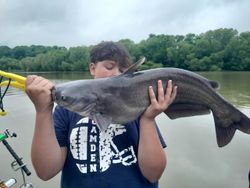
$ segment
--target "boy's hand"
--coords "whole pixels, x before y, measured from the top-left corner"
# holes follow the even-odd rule
[[[157,99],[154,92],[152,86],[149,87],[149,95],[151,104],[148,107],[144,112],[142,115],[142,117],[150,120],[154,120],[155,117],[167,109],[169,105],[173,102],[176,96],[177,92],[177,86],[174,86],[173,88],[172,81],[173,80],[169,80],[167,86],[166,92],[164,95],[164,89],[161,80],[158,80],[158,95]]]
[[[37,112],[51,111],[53,108],[53,103],[51,95],[51,90],[54,86],[54,84],[50,81],[44,78],[39,76],[31,75],[32,76],[28,76],[26,80],[26,92],[29,97],[33,103],[35,107]]]

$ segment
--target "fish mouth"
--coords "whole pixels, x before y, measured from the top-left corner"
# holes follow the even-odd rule
[[[67,101],[62,100],[57,98],[57,96],[55,95],[53,95],[53,99],[58,105],[63,107],[71,111],[76,112],[79,114],[86,116],[93,112],[94,110],[94,108],[96,104],[94,103],[84,104],[80,101],[79,100],[75,100],[69,97],[67,97]]]
[[[55,88],[52,88],[51,93],[52,100],[60,106],[61,106],[69,110],[85,116],[90,114],[91,113],[92,113],[96,110],[94,109],[96,105],[95,101],[92,101],[86,100],[83,98],[75,98],[68,95],[65,95],[62,91]]]
[[[51,95],[52,101],[56,103],[61,106],[68,108],[76,101],[71,98],[71,97],[63,95],[62,92],[58,91],[54,86],[51,91]]]

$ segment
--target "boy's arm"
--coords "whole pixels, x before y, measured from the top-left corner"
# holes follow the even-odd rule
[[[28,76],[26,82],[26,92],[33,103],[35,107],[36,111],[36,118],[35,127],[32,144],[31,154],[32,162],[38,176],[43,180],[47,180],[55,176],[62,168],[64,164],[66,157],[67,152],[66,148],[61,148],[57,140],[53,124],[52,112],[53,108],[53,103],[51,97],[51,90],[53,87],[53,83],[41,77],[37,76]]]
[[[159,137],[156,126],[155,119],[156,116],[167,109],[168,106],[172,103],[175,98],[177,91],[177,87],[172,87],[172,80],[169,81],[167,87],[166,94],[164,94],[164,90],[161,82],[159,79],[158,84],[158,95],[157,99],[151,86],[149,88],[149,94],[151,102],[150,106],[146,110],[142,115],[140,119],[140,136],[138,154],[138,159],[139,165],[143,175],[151,182],[155,182],[159,180],[166,166],[167,161],[165,153],[161,143]]]

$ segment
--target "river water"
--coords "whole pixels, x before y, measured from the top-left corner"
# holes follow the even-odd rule
[[[166,150],[168,158],[168,165],[160,181],[160,187],[165,188],[207,188],[218,187],[223,188],[248,187],[248,181],[247,177],[250,167],[250,136],[241,132],[237,131],[233,139],[227,146],[220,148],[217,146],[213,119],[212,114],[188,118],[183,118],[175,120],[171,120],[162,114],[157,117],[157,123],[168,146]],[[30,155],[31,142],[34,128],[35,112],[33,105],[24,92],[18,90],[11,87],[4,99],[4,108],[8,111],[8,115],[0,117],[0,133],[7,129],[17,134],[17,138],[12,138],[6,139],[18,155],[22,156],[24,161],[33,174],[27,178],[27,182],[32,182],[34,187],[43,188],[55,188],[60,186],[60,174],[51,180],[46,182],[42,181],[37,177],[31,164]],[[212,80],[218,81],[220,84],[219,92],[229,101],[245,114],[250,117],[250,72],[203,72],[199,73]],[[19,185],[22,181],[20,171],[15,172],[11,169],[10,164],[13,160],[4,145],[0,143],[0,179],[17,178]],[[76,79],[89,78],[89,74],[79,73],[38,73],[56,83]]]

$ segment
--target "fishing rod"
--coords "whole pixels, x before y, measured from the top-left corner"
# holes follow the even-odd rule
[[[14,160],[11,164],[12,169],[15,171],[21,170],[22,177],[23,181],[23,184],[19,187],[22,188],[33,188],[32,184],[30,183],[26,183],[25,176],[25,174],[30,177],[31,173],[27,167],[26,164],[23,163],[22,158],[18,156],[14,150],[10,145],[7,140],[7,138],[10,138],[17,137],[17,135],[18,134],[14,133],[11,134],[7,128],[4,132],[5,133],[0,133],[0,140],[7,149],[12,156],[13,156]],[[10,187],[16,183],[16,180],[12,178],[12,179],[9,180],[4,182],[3,180],[0,184],[0,188],[9,188]],[[5,184],[5,187],[4,186]]]
[[[4,110],[3,99],[9,88],[9,86],[11,86],[24,91],[25,89],[25,85],[26,77],[21,76],[17,74],[7,72],[3,71],[0,70],[0,116],[3,116],[7,114],[8,113]],[[2,86],[5,86],[5,88],[2,92]]]

